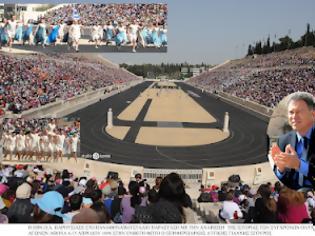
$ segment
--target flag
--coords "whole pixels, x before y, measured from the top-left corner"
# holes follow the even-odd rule
[[[79,20],[80,19],[80,15],[78,11],[76,10],[78,9],[73,8],[72,11],[72,19],[75,20]]]

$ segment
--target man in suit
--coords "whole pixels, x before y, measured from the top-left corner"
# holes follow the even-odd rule
[[[276,145],[271,148],[270,152],[275,164],[274,171],[279,180],[288,187],[293,189],[308,188],[315,188],[315,99],[311,94],[303,92],[298,92],[291,95],[288,102],[288,119],[289,123],[292,128],[292,131],[280,136]]]

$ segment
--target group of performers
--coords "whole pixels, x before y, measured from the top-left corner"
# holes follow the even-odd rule
[[[152,45],[158,48],[162,46],[167,46],[167,30],[164,26],[160,26],[156,23],[150,23],[146,25],[138,24],[136,20],[134,20],[129,24],[122,22],[116,23],[118,22],[113,22],[109,21],[103,28],[103,38],[107,45],[108,44],[114,41],[116,46],[118,47],[129,44],[132,46],[132,51],[136,53],[136,48],[139,44],[143,47],[147,47],[148,45]],[[101,30],[97,32],[102,32]]]
[[[20,43],[32,45],[40,45],[44,47],[48,45],[55,45],[58,43],[68,43],[70,49],[72,46],[78,53],[79,42],[81,35],[81,27],[78,23],[78,20],[73,20],[67,27],[67,31],[65,34],[65,28],[66,24],[63,24],[60,20],[60,24],[55,25],[51,25],[48,31],[47,25],[44,20],[40,20],[36,26],[29,21],[27,24],[23,24],[21,21],[17,21],[14,15],[9,21],[5,19],[0,25],[0,46],[7,46],[12,47],[12,42],[16,41]]]
[[[4,158],[11,161],[14,156],[20,161],[25,160],[33,160],[34,157],[38,161],[62,160],[65,155],[72,157],[77,161],[77,148],[80,141],[78,140],[80,139],[79,134],[76,129],[72,129],[69,133],[65,131],[70,127],[56,127],[56,119],[51,119],[47,125],[44,129],[38,128],[27,129],[27,131],[22,129],[11,130],[9,129],[4,129],[2,136]]]
[[[69,49],[73,48],[78,53],[81,36],[82,27],[79,19],[71,19],[66,23],[60,20],[57,25],[49,25],[42,19],[39,20],[37,25],[31,23],[30,20],[26,25],[21,21],[17,21],[15,15],[9,20],[4,19],[4,20],[0,25],[0,46],[7,46],[12,47],[12,43],[16,41],[23,44],[36,45],[41,45],[44,47],[47,45],[53,45],[67,43]],[[132,52],[136,52],[136,48],[139,44],[143,47],[150,45],[157,47],[166,46],[167,44],[167,30],[164,26],[160,26],[156,23],[149,23],[146,25],[139,24],[134,19],[131,23],[110,21],[105,25],[96,25],[89,28],[90,36],[90,41],[94,42],[97,49],[103,41],[107,45],[115,45],[119,48],[123,45],[132,45]]]

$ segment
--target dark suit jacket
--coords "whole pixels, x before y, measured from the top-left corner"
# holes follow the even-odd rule
[[[307,161],[309,162],[309,169],[308,176],[303,179],[308,179],[312,184],[313,188],[315,188],[315,130],[314,128],[311,135],[311,139],[309,143],[309,149],[307,157]],[[296,150],[297,140],[297,135],[295,131],[292,131],[279,137],[278,141],[278,145],[282,151],[285,151],[285,147],[289,144]],[[287,186],[288,187],[293,189],[297,189],[301,188],[298,184],[296,180],[294,179],[294,175],[296,171],[293,169],[286,171],[284,175],[281,179],[281,182]],[[310,187],[308,186],[302,186],[305,187]],[[276,170],[276,167],[273,169]]]

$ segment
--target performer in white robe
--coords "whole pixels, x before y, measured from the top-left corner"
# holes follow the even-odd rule
[[[102,37],[103,31],[101,26],[99,25],[94,25],[92,28],[91,38],[92,40],[95,44],[95,48],[99,48],[98,47],[100,44]]]
[[[31,140],[32,142],[31,138],[32,140],[31,136],[31,132],[25,135],[25,146],[24,157],[25,159],[29,159],[30,158],[31,148]]]
[[[54,136],[55,136],[53,132],[49,132],[51,133],[48,133],[48,144],[47,148],[48,156],[47,161],[49,161],[49,159],[54,157]]]
[[[9,158],[9,160],[12,160],[12,157],[16,147],[16,137],[14,133],[10,133],[8,137],[7,136],[6,144],[7,150],[7,154],[6,156],[10,155]]]
[[[39,131],[34,130],[31,134],[30,137],[31,137],[30,144],[30,159],[32,159],[34,155],[37,157],[41,156],[40,155],[40,140]]]
[[[12,19],[9,20],[8,23],[7,31],[9,39],[8,46],[11,48],[15,37],[17,25],[16,16],[12,16]]]
[[[46,159],[49,159],[49,149],[48,147],[49,143],[49,139],[46,131],[45,130],[42,134],[40,141],[41,154],[41,158],[43,158],[45,160],[46,155],[48,158]]]
[[[72,157],[77,161],[77,147],[79,140],[78,136],[77,134],[73,134],[73,135],[70,140],[70,149]]]
[[[47,126],[47,130],[48,134],[54,134],[54,130],[56,129],[56,120],[55,119],[51,119],[48,123]]]
[[[81,27],[78,22],[77,20],[74,20],[72,25],[70,26],[69,31],[69,36],[68,41],[69,47],[73,47],[77,53],[78,51],[79,53],[79,41],[81,37]]]
[[[57,145],[57,157],[59,157],[62,161],[64,147],[65,137],[65,135],[63,131],[61,130],[57,136],[58,139],[56,140],[58,140]]]
[[[21,130],[20,133],[16,135],[16,153],[19,161],[21,161],[22,156],[23,157],[25,150],[25,136]]]
[[[129,41],[131,42],[132,46],[132,52],[134,52],[135,54],[136,50],[138,35],[139,25],[135,23],[137,22],[134,20],[132,24],[129,25],[128,33]]]

